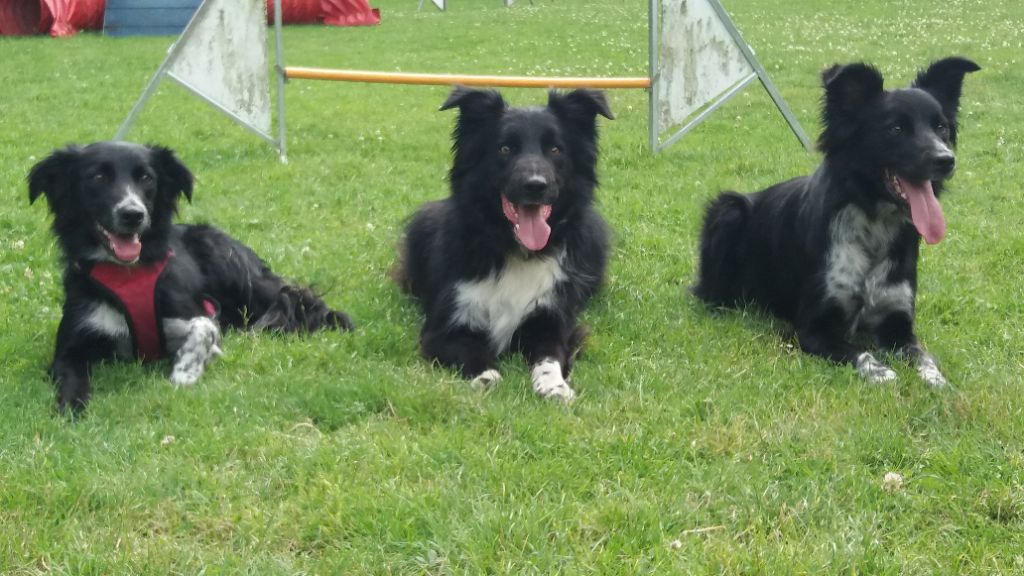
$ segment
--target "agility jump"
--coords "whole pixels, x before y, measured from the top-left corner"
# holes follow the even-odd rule
[[[278,137],[271,136],[271,119],[268,36],[263,0],[205,0],[174,45],[114,138],[122,139],[162,77],[167,76],[276,147],[282,160],[286,161],[285,122],[285,81],[290,80],[316,80],[409,85],[461,85],[486,87],[541,88],[645,89],[649,96],[649,140],[655,153],[673,144],[756,79],[760,81],[806,150],[813,149],[810,140],[718,0],[649,0],[649,65],[646,77],[552,77],[405,73],[285,66],[281,30],[281,0],[274,1],[278,119]],[[238,86],[238,78],[244,78],[248,85]],[[225,74],[242,69],[246,74]],[[683,1],[688,5],[686,10],[679,9]]]
[[[367,83],[402,84],[407,85],[458,85],[486,87],[535,88],[589,88],[600,89],[639,88],[648,89],[652,85],[649,77],[624,77],[620,78],[606,77],[536,77],[514,76],[401,73],[298,67],[285,67],[284,74],[286,79],[328,80]]]

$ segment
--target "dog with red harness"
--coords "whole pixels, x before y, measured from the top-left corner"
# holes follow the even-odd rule
[[[30,203],[45,194],[53,217],[52,229],[64,254],[64,305],[51,372],[56,385],[59,410],[82,411],[90,396],[90,368],[103,359],[152,361],[172,357],[171,382],[182,387],[196,383],[211,359],[220,354],[221,326],[289,332],[310,332],[322,329],[351,330],[352,324],[346,313],[333,310],[311,289],[291,284],[274,274],[251,249],[212,226],[172,224],[180,195],[191,201],[194,176],[169,148],[118,142],[103,142],[59,149],[33,167],[28,177]]]

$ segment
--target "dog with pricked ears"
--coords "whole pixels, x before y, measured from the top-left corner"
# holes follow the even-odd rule
[[[103,142],[59,149],[33,166],[28,177],[30,204],[45,194],[53,218],[52,230],[61,249],[64,265],[64,301],[51,374],[56,386],[59,411],[81,412],[90,400],[90,370],[100,361],[111,359],[147,361],[172,358],[171,381],[178,386],[193,385],[220,350],[222,326],[289,332],[310,332],[322,329],[351,330],[352,323],[344,312],[333,310],[311,289],[289,283],[278,276],[248,247],[212,226],[173,224],[179,198],[192,199],[194,176],[169,148],[120,142]]]
[[[603,282],[609,247],[608,228],[594,206],[598,152],[597,116],[613,118],[603,93],[590,90],[549,93],[546,107],[511,108],[497,91],[457,88],[452,91],[440,110],[459,109],[453,135],[453,162],[449,174],[451,192],[447,198],[422,205],[405,229],[396,277],[403,288],[417,299],[426,316],[420,338],[421,353],[429,359],[456,369],[476,386],[490,386],[502,378],[496,366],[498,357],[509,351],[521,351],[530,366],[533,389],[540,396],[568,401],[576,397],[568,378],[585,333],[577,323],[578,315]]]
[[[714,306],[735,306],[751,302],[792,323],[803,351],[840,363],[851,364],[869,383],[895,380],[897,374],[860,343],[861,336],[872,337],[882,351],[911,362],[922,380],[938,389],[948,384],[935,359],[921,347],[914,330],[918,256],[921,240],[934,245],[945,237],[947,225],[940,200],[945,184],[955,171],[960,98],[965,75],[981,69],[975,62],[956,56],[937,60],[921,71],[908,89],[884,90],[882,74],[874,67],[861,63],[833,66],[822,74],[824,93],[822,108],[823,130],[817,143],[825,159],[813,174],[784,182],[754,194],[723,193],[708,205],[700,238],[699,267],[694,295]]]

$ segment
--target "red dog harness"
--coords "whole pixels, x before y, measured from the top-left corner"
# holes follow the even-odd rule
[[[164,357],[162,330],[159,324],[156,308],[156,287],[160,277],[173,254],[171,250],[163,260],[140,266],[125,266],[109,262],[100,262],[95,264],[90,271],[90,277],[105,288],[117,298],[127,315],[134,340],[137,356],[144,361],[153,361]],[[205,313],[212,318],[216,316],[216,308],[210,300],[203,299],[202,303]]]

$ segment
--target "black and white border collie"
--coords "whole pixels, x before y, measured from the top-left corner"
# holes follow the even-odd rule
[[[973,61],[952,56],[929,65],[908,89],[883,90],[883,78],[875,68],[859,63],[833,67],[824,72],[823,131],[818,141],[825,160],[812,175],[787,181],[751,195],[725,192],[707,207],[700,243],[700,262],[695,294],[710,304],[731,306],[750,301],[793,323],[802,350],[841,363],[853,364],[861,376],[872,383],[895,380],[895,372],[854,341],[858,333],[871,335],[882,349],[912,362],[922,380],[936,388],[948,384],[933,357],[923,349],[914,333],[917,264],[920,238],[933,245],[942,239],[947,226],[938,199],[945,181],[954,173],[958,107],[965,74],[981,69]]]
[[[396,275],[403,288],[418,299],[426,315],[420,342],[424,356],[457,369],[476,386],[488,386],[502,378],[496,368],[497,356],[509,350],[521,351],[530,365],[534,392],[542,396],[569,401],[576,396],[568,381],[572,363],[585,335],[576,317],[603,281],[610,239],[606,225],[593,206],[598,152],[596,115],[613,118],[602,92],[578,90],[564,94],[550,92],[546,107],[512,108],[498,92],[455,88],[440,110],[460,109],[453,135],[454,162],[450,171],[451,197],[423,205],[408,224]]]
[[[208,225],[172,225],[179,194],[191,201],[194,177],[169,148],[103,141],[83,147],[73,146],[58,150],[34,166],[28,176],[30,203],[45,193],[54,218],[52,228],[64,256],[64,305],[51,372],[56,384],[59,409],[81,411],[90,399],[90,367],[99,360],[174,357],[170,380],[176,385],[191,385],[199,379],[207,363],[220,352],[221,325],[293,332],[307,332],[326,328],[351,329],[352,325],[345,313],[332,310],[311,290],[286,283],[246,246]]]

